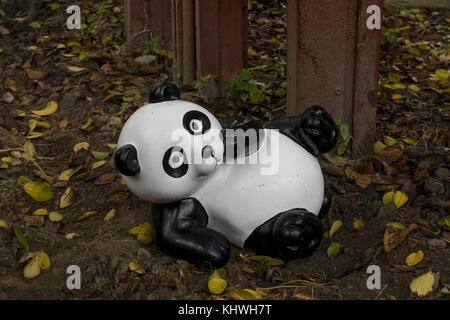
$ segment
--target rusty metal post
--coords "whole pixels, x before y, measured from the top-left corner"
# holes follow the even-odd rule
[[[195,11],[195,0],[182,0],[183,4],[182,6],[183,14],[183,18],[182,22],[183,28],[182,38],[183,48],[182,52],[183,52],[182,58],[183,62],[183,74],[182,72],[183,85],[192,84],[196,78],[196,48]]]
[[[139,41],[148,40],[149,36],[148,32],[143,32],[146,28],[146,21],[147,19],[145,14],[146,0],[125,0],[124,5],[125,25],[126,35],[127,41]]]
[[[248,16],[246,0],[172,0],[172,40],[174,51],[174,72],[175,78],[180,85],[192,85],[194,81],[211,74],[219,79],[219,93],[224,94],[227,82],[247,64]]]
[[[195,0],[172,0],[172,23],[173,33],[172,37],[174,52],[174,60],[173,71],[177,84],[182,86],[192,84],[196,77],[196,46],[195,42],[196,38],[195,31]]]
[[[366,12],[368,6],[375,4],[382,8],[383,0],[336,1],[332,0],[288,0],[288,93],[288,110],[290,114],[300,113],[311,105],[318,104],[324,106],[335,117],[349,125],[353,138],[353,150],[365,153],[370,152],[373,148],[375,124],[377,76],[381,30],[369,30],[366,26],[366,20],[370,17]]]
[[[247,0],[229,0],[225,1],[217,0],[196,0],[196,60],[197,80],[207,75],[212,75],[218,77],[219,83],[219,91],[222,96],[225,92],[225,88],[229,80],[238,73],[247,65],[248,20]]]
[[[370,0],[360,0],[359,4],[358,21],[359,19],[356,49],[355,94],[353,117],[353,149],[357,152],[368,153],[373,151],[373,143],[375,139],[375,130],[377,107],[377,93],[378,83],[379,61],[381,53],[381,31],[368,30],[366,26],[367,15],[366,11],[368,6],[376,4],[383,10],[383,0],[376,1]]]
[[[151,34],[169,44],[174,52],[174,62],[173,69],[174,77],[179,85],[192,85],[195,81],[207,75],[211,75],[218,78],[219,82],[218,92],[222,95],[229,80],[247,66],[248,17],[247,0],[125,0],[126,30],[128,40],[149,40]]]
[[[125,8],[125,25],[127,41],[143,41],[153,39],[157,40],[163,48],[170,48],[171,44],[172,29],[171,12],[171,0],[125,0],[124,6]]]

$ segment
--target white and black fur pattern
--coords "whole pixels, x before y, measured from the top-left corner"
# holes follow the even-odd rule
[[[214,266],[222,265],[228,260],[230,253],[230,243],[240,247],[248,247],[258,253],[290,259],[310,254],[318,247],[322,235],[321,224],[318,216],[326,213],[330,205],[329,194],[325,190],[322,172],[315,154],[325,152],[336,143],[336,127],[327,113],[320,106],[311,111],[307,118],[289,117],[268,123],[261,132],[257,147],[249,154],[240,155],[246,158],[247,164],[237,164],[224,155],[225,147],[222,124],[234,128],[239,128],[239,121],[219,120],[207,110],[193,103],[180,100],[175,86],[165,83],[156,87],[151,93],[151,103],[139,108],[126,122],[121,132],[115,157],[116,165],[129,189],[140,198],[155,203],[158,213],[154,220],[158,230],[157,245],[167,252],[199,265],[206,262]],[[272,174],[260,174],[269,161],[277,162],[277,170]],[[181,131],[192,138],[174,141],[174,133]],[[246,127],[261,128],[256,123],[245,121]],[[278,152],[268,152],[267,148],[277,144]],[[199,156],[203,161],[192,163],[193,155]],[[299,130],[302,121],[306,124]],[[260,160],[264,154],[264,163]]]

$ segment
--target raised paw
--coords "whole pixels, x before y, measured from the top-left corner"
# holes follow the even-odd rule
[[[278,253],[284,260],[291,260],[297,258],[302,258],[311,255],[320,245],[322,237],[322,228],[321,223],[318,217],[304,209],[294,209],[282,213],[275,222],[273,229],[274,240],[277,248]]]

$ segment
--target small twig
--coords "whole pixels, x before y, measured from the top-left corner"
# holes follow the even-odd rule
[[[44,178],[49,182],[53,181],[52,180],[52,177],[48,176],[45,172],[36,161],[33,156],[32,158],[31,156],[31,160],[32,162],[37,168]]]
[[[287,108],[287,104],[286,104],[282,106],[272,110],[272,112],[280,111],[281,110]]]
[[[258,286],[257,290],[272,290],[276,289],[293,288],[299,288],[305,286],[303,285],[281,285],[279,286],[263,288],[259,288]]]
[[[22,148],[9,148],[5,149],[0,149],[0,152],[4,152],[17,151],[21,151],[24,149]]]
[[[129,39],[128,42],[132,42],[136,37],[144,33],[151,32],[151,30],[150,29],[146,29],[144,30],[143,30],[134,34],[130,37],[130,41]]]
[[[376,297],[375,300],[379,300],[378,299],[381,295],[387,286],[386,284],[380,291]]]
[[[317,283],[309,281],[303,280],[294,280],[285,283],[279,286],[263,288],[258,288],[258,290],[271,290],[275,289],[292,288],[297,288],[302,287],[306,285],[316,286],[319,287],[328,285],[330,283]],[[291,283],[299,282],[302,284],[295,285]]]

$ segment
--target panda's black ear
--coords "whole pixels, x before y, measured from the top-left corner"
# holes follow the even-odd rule
[[[166,82],[165,82],[152,87],[154,88],[150,91],[149,102],[150,103],[157,103],[167,101],[175,100],[179,100],[180,98],[180,93],[178,89],[174,84]]]

